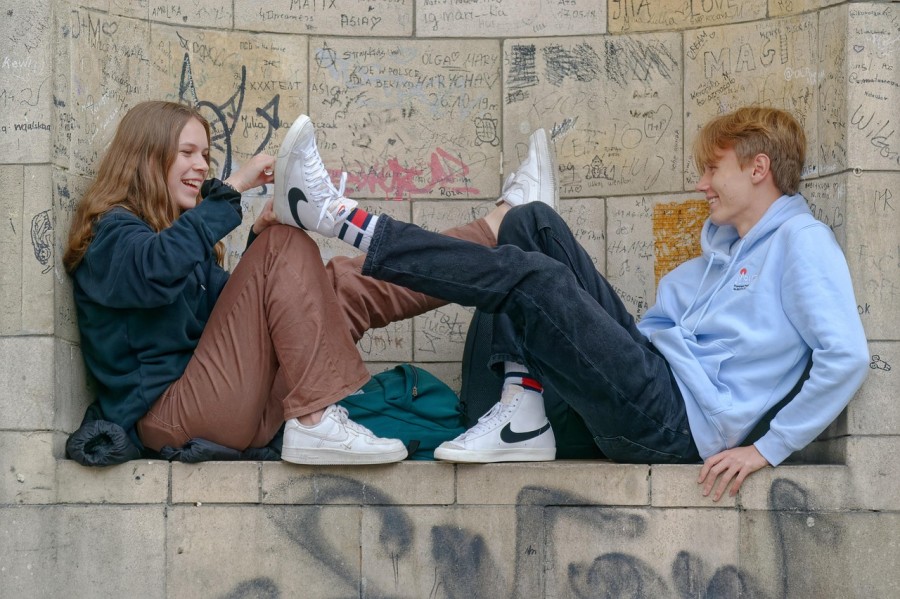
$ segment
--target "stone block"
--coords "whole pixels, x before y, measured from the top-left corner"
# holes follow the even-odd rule
[[[843,510],[855,508],[849,485],[850,471],[848,467],[843,465],[781,465],[775,468],[765,468],[754,473],[743,483],[739,496],[740,507],[745,510],[778,510],[791,509],[789,505],[783,505],[779,489],[788,488],[802,488],[806,490],[805,509],[818,512]]]
[[[267,504],[326,505],[361,504],[368,505],[415,504],[446,504],[454,502],[453,464],[438,462],[419,462],[405,461],[397,464],[352,467],[340,466],[303,466],[286,463],[262,463],[262,501]]]
[[[571,200],[561,200],[558,211],[571,230],[579,244],[587,251],[598,271],[606,273],[606,246],[607,242],[606,227],[606,203],[600,198],[584,198]]]
[[[750,0],[730,0],[724,1],[704,0],[609,0],[609,29],[611,33],[631,33],[643,31],[650,31],[695,28],[700,28],[766,18],[766,4]]]
[[[42,432],[17,432],[1,431],[0,436],[0,504],[42,504],[53,503],[56,499],[54,449],[60,445],[52,433]]]
[[[361,543],[363,595],[367,597],[425,597],[436,596],[459,597],[541,597],[541,588],[532,582],[539,579],[544,565],[532,547],[541,547],[541,540],[526,536],[523,524],[540,531],[544,510],[507,507],[424,507],[387,506],[363,510]],[[523,515],[535,515],[532,521],[523,521]]]
[[[830,176],[801,181],[800,192],[806,200],[813,214],[816,218],[830,227],[837,241],[846,252],[847,212],[847,174]]]
[[[53,270],[56,262],[53,253],[55,249],[55,232],[53,228],[51,168],[47,165],[26,166],[24,170],[24,218],[22,222],[21,236],[22,246],[21,250],[22,262],[21,266],[22,288],[22,332],[30,334],[51,334],[54,329],[54,281]]]
[[[2,201],[6,228],[0,246],[4,258],[0,270],[0,280],[4,281],[0,288],[0,334],[23,335],[49,334],[53,332],[53,273],[55,244],[51,200],[50,167],[10,165],[0,167],[0,184],[6,192]]]
[[[258,503],[260,499],[260,462],[207,462],[196,464],[184,464],[176,462],[172,464],[171,500],[173,504],[186,503]]]
[[[82,421],[86,409],[96,398],[95,388],[89,383],[84,361],[79,346],[62,339],[54,338],[54,365],[53,369],[54,383],[53,399],[54,411],[53,429],[68,432],[76,430]]]
[[[656,289],[662,276],[684,261],[700,255],[700,232],[704,221],[708,215],[708,203],[699,193],[612,198],[607,200],[606,225],[607,232],[606,255],[606,276],[632,315],[639,319],[656,300]]]
[[[149,15],[150,20],[182,26],[205,27],[223,29],[231,29],[233,22],[233,6],[231,0],[202,0],[190,3],[174,3],[161,0],[150,0]]]
[[[69,38],[70,31],[69,27],[70,17],[67,11],[57,9],[52,12],[52,39],[49,44],[52,48],[51,56],[52,64],[52,114],[53,124],[51,128],[50,159],[53,164],[67,168],[69,164],[70,147],[72,140],[72,132],[75,125],[71,110],[70,100],[72,83],[71,76],[71,44]]]
[[[548,511],[545,524],[549,546],[543,550],[548,554],[547,589],[555,592],[551,596],[626,596],[635,588],[641,597],[705,596],[710,597],[738,596],[729,583],[736,577],[747,584],[738,588],[746,592],[756,586],[753,576],[746,572],[738,551],[739,519],[737,511],[710,509],[630,509],[595,507],[558,507]]]
[[[169,508],[166,524],[167,544],[166,597],[173,599],[187,597],[269,597],[299,595],[310,597],[357,596],[360,582],[360,508],[349,506],[178,506]]]
[[[51,138],[52,108],[52,54],[50,41],[53,35],[50,0],[37,0],[27,3],[6,4],[3,11],[4,17],[0,26],[0,36],[4,41],[0,65],[0,87],[2,91],[3,109],[0,113],[0,163],[44,163],[49,161]]]
[[[26,233],[23,225],[24,219],[24,165],[2,165],[0,169],[0,185],[5,191],[2,197],[2,209],[12,223],[10,232],[0,237],[0,250],[5,258],[0,264],[0,279],[4,282],[0,288],[0,334],[6,335],[21,334],[23,302],[22,293],[22,250]]]
[[[150,3],[148,0],[142,0],[138,2],[131,0],[108,0],[109,5],[107,10],[114,15],[144,20],[148,19]],[[102,5],[94,7],[103,9]]]
[[[897,511],[900,507],[900,463],[891,457],[896,455],[900,448],[900,436],[887,436],[875,437],[857,436],[847,438],[847,464],[850,469],[850,486],[855,498],[856,505],[864,509],[887,511]]]
[[[848,109],[847,76],[848,54],[848,12],[846,6],[837,6],[819,12],[818,58],[819,62],[819,91],[818,132],[819,142],[817,156],[819,174],[823,175],[846,170],[848,166]]]
[[[0,507],[0,583],[9,597],[54,597],[75,596],[86,599],[117,597],[166,598],[165,510],[162,506],[130,507],[88,506],[47,506],[43,507]]]
[[[323,34],[354,37],[369,36],[373,37],[408,36],[412,34],[412,1],[368,3],[337,3],[327,0],[274,0],[263,5],[241,2],[234,5],[234,22],[237,29],[297,34]]]
[[[650,497],[649,466],[618,464],[604,461],[556,461],[547,463],[457,465],[457,504],[506,504],[551,505],[648,505]]]
[[[543,126],[551,135],[558,160],[560,193],[562,197],[590,197],[681,190],[682,156],[682,37],[676,33],[652,33],[635,35],[582,37],[554,39],[508,39],[504,45],[504,153],[508,161],[523,156],[528,136],[533,129]],[[505,170],[512,170],[518,162],[505,164]]]
[[[732,497],[726,492],[717,502],[713,501],[712,494],[706,498],[702,494],[703,487],[697,483],[701,465],[660,465],[651,465],[650,482],[650,504],[654,507],[669,507],[734,508],[737,504],[737,498]],[[741,489],[742,494],[749,483],[749,479]]]
[[[869,346],[871,362],[867,379],[847,408],[847,416],[844,429],[846,434],[857,435],[900,435],[900,404],[897,400],[897,376],[891,367],[900,364],[900,342],[870,342]]]
[[[67,32],[71,62],[69,66],[70,87],[69,108],[72,118],[69,166],[74,173],[91,176],[95,174],[103,151],[111,140],[120,118],[132,105],[149,98],[150,30],[148,23],[130,18],[75,7],[68,13]]]
[[[898,190],[900,186],[900,172],[876,172],[849,176],[847,196],[847,225],[845,250],[861,319],[869,340],[900,340],[900,321],[897,317],[897,306],[900,299],[900,238],[897,227]]]
[[[816,14],[709,28],[685,33],[684,45],[687,50],[684,68],[685,186],[692,188],[699,178],[690,152],[698,130],[711,118],[749,104],[769,105],[790,111],[803,126],[807,139],[806,163],[803,168],[803,175],[816,175],[818,141],[816,127],[818,117],[817,94],[818,52]]]
[[[53,178],[52,195],[53,200],[52,219],[55,241],[53,256],[55,262],[53,271],[55,312],[54,313],[54,334],[58,337],[77,344],[79,340],[76,309],[74,301],[71,277],[67,275],[62,261],[66,250],[71,222],[79,201],[83,196],[90,182],[88,178],[72,175],[54,166],[52,174]]]
[[[755,596],[786,597],[835,597],[861,599],[869,597],[895,597],[900,589],[896,574],[900,561],[900,551],[895,540],[900,521],[896,513],[846,512],[817,512],[807,507],[812,494],[802,486],[786,481],[776,487],[773,494],[784,509],[777,511],[749,511],[741,513],[741,562],[754,571],[756,580],[762,582],[764,594]]]
[[[164,504],[169,498],[169,463],[164,461],[136,460],[110,467],[85,467],[72,460],[57,461],[56,482],[58,503],[160,504]]]
[[[495,198],[499,191],[501,91],[502,84],[499,42],[490,40],[468,40],[463,51],[458,41],[385,40],[350,38],[313,38],[310,43],[310,111],[317,128],[317,143],[325,163],[348,172],[347,190],[352,197],[384,199],[426,198],[433,199],[463,199]]]
[[[461,362],[463,358],[463,352],[470,323],[475,311],[475,307],[465,307],[454,304],[449,304],[414,318],[414,333],[415,337],[414,352],[414,360],[418,362]]]
[[[562,3],[548,3],[541,0],[524,0],[513,5],[487,0],[475,0],[454,6],[426,0],[416,0],[416,34],[423,37],[498,37],[586,35],[606,33],[607,11],[607,0],[573,0]]]
[[[769,17],[777,17],[803,13],[819,10],[832,5],[840,4],[842,0],[768,0],[768,13]]]
[[[237,31],[222,32],[153,24],[152,35],[154,40],[150,60],[150,81],[158,99],[195,104],[210,123],[213,135],[210,154],[212,175],[225,178],[256,154],[266,151],[274,154],[295,118],[307,110],[307,40],[294,36],[272,35],[263,36]]]
[[[46,430],[52,427],[54,419],[54,362],[53,339],[49,337],[26,337],[0,337],[0,429],[13,430]]]
[[[900,103],[900,54],[897,50],[897,40],[900,35],[900,8],[891,3],[854,3],[848,5],[849,17],[847,43],[847,97],[849,166],[869,170],[900,170],[900,136],[897,132],[897,107]]]

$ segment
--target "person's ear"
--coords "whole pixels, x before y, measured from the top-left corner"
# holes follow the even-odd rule
[[[759,152],[752,160],[752,164],[751,179],[754,183],[758,183],[764,180],[771,172],[771,161],[768,155]]]

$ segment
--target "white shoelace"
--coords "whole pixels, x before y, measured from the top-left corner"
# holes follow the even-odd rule
[[[313,141],[312,147],[304,150],[305,159],[304,172],[308,190],[317,197],[321,195],[327,197],[331,196],[329,200],[323,203],[318,219],[320,223],[329,209],[337,210],[340,204],[332,200],[344,197],[347,177],[347,172],[341,172],[340,184],[339,188],[335,188]]]
[[[480,434],[497,426],[497,421],[502,421],[505,417],[506,412],[513,406],[498,402],[486,413],[478,419],[477,423],[471,428],[466,431],[456,439],[462,440],[471,435],[475,436]]]
[[[359,433],[374,437],[376,436],[372,431],[364,426],[357,423],[349,418],[348,410],[342,406],[334,405],[332,411],[339,422],[344,426],[349,429]]]

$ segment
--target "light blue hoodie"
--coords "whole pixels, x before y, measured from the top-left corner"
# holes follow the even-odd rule
[[[803,197],[799,195],[780,197],[742,239],[732,226],[717,226],[706,220],[701,235],[702,256],[684,263],[664,277],[659,285],[657,300],[638,325],[669,362],[684,398],[692,434],[703,459],[740,444],[758,421],[791,390],[801,376],[812,353],[813,367],[799,394],[785,406],[771,422],[770,430],[754,445],[773,467],[815,439],[839,414],[862,383],[868,370],[868,350],[845,258],[830,229],[813,217]]]

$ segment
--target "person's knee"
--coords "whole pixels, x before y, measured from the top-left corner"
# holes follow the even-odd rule
[[[524,236],[531,240],[536,232],[545,228],[559,226],[565,226],[564,222],[556,211],[548,205],[541,202],[531,202],[511,208],[504,218],[498,233],[498,244],[509,244],[518,245],[516,241]]]

